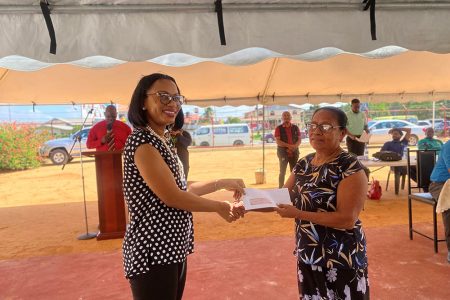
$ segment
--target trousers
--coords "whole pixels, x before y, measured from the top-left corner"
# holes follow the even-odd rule
[[[181,300],[183,294],[186,278],[187,264],[185,260],[183,263],[178,263],[166,265],[157,265],[151,266],[149,272],[135,276],[129,279],[131,289],[134,300]]]

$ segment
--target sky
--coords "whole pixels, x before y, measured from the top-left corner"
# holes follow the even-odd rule
[[[82,107],[79,105],[36,105],[33,109],[33,105],[0,105],[0,122],[31,122],[40,123],[45,122],[53,118],[60,118],[69,120],[72,119],[79,119],[83,118]],[[218,118],[225,118],[233,116],[242,117],[245,113],[255,108],[251,106],[245,106],[235,107],[227,106],[225,107],[215,107],[214,109]],[[191,105],[185,105],[183,108],[184,112],[189,112],[194,113],[196,107]],[[199,114],[203,114],[204,108],[197,107]]]
[[[33,109],[33,105],[0,105],[0,122],[23,122],[42,123],[54,118],[58,118],[70,120],[76,119],[79,120],[85,118],[86,108],[79,105],[36,105]],[[254,109],[254,106],[241,106],[237,107],[229,106],[224,106],[222,107],[213,107],[217,118],[221,119],[225,119],[229,117],[243,117],[245,113]],[[197,108],[199,114],[204,114],[204,108],[202,108],[190,105],[184,105],[183,108],[184,112],[195,113],[195,109]],[[102,113],[103,110],[101,106],[97,106],[95,113],[96,117],[103,118]],[[292,105],[304,109],[308,109],[311,104],[305,104],[301,105]],[[340,106],[340,104],[336,102],[335,106]]]
[[[22,105],[18,106],[0,105],[0,121],[5,122],[34,122],[38,123],[47,121],[53,118],[57,117],[65,119],[70,119],[81,118],[81,106],[63,105],[36,105],[33,110],[33,105]]]

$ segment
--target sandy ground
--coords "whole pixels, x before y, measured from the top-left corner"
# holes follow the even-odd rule
[[[76,159],[62,170],[60,166],[47,164],[37,169],[17,172],[0,172],[0,259],[9,259],[60,254],[115,250],[121,247],[121,239],[102,241],[91,240],[81,241],[75,239],[85,231],[81,169],[80,160]],[[267,183],[262,185],[255,185],[255,170],[262,168],[262,148],[256,147],[209,149],[191,149],[191,162],[190,179],[195,181],[222,178],[243,178],[248,187],[273,188],[277,186],[278,178],[278,161],[274,146],[266,148],[265,164]],[[293,221],[280,219],[275,213],[248,213],[245,218],[229,225],[213,213],[194,213],[196,241],[235,239],[253,237],[293,235]],[[381,201],[367,200],[361,218],[365,227],[379,227],[393,225],[407,224],[407,190],[402,190],[398,196],[394,196],[392,175],[389,191],[385,192],[384,189],[388,168],[372,173],[375,178],[380,180],[383,187],[383,196]],[[96,187],[94,161],[87,157],[84,161],[84,169],[89,230],[95,232],[98,224]],[[415,222],[431,222],[431,207],[423,204],[415,204]],[[226,200],[231,198],[231,193],[222,191],[207,196],[216,199]],[[307,146],[301,146],[301,156],[313,151]]]

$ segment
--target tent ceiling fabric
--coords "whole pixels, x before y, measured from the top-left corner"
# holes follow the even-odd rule
[[[357,96],[364,101],[397,101],[450,99],[450,53],[450,12],[450,1],[414,0],[378,0],[376,6],[377,40],[371,40],[369,11],[362,11],[361,0],[266,0],[222,1],[226,44],[220,45],[217,15],[214,9],[214,0],[78,0],[50,0],[51,19],[56,33],[56,55],[49,54],[50,38],[38,0],[0,0],[0,103],[99,103],[112,102],[128,104],[133,89],[141,76],[155,72],[162,72],[174,76],[191,103],[202,106],[215,105],[310,103],[345,101]]]
[[[20,1],[0,0],[0,58],[18,55],[49,63],[65,63],[100,55],[124,61],[144,61],[175,53],[181,53],[203,58],[216,58],[249,48],[258,47],[286,55],[298,55],[327,47],[331,47],[354,53],[364,53],[386,46],[395,45],[412,50],[422,50],[440,53],[450,53],[450,1],[400,1],[378,0],[376,8],[377,40],[371,40],[369,12],[361,10],[361,0],[336,0],[332,2],[321,0],[271,0],[223,1],[223,10],[226,46],[220,45],[217,17],[213,0],[133,1],[105,0],[50,0],[51,18],[55,29],[57,45],[56,56],[49,53],[50,37],[37,0]]]
[[[438,54],[411,51],[384,59],[370,59],[356,55],[342,54],[325,60],[309,62],[284,58],[268,59],[252,65],[240,66],[231,66],[213,62],[205,62],[183,67],[172,67],[146,62],[132,62],[121,64],[113,68],[101,69],[82,68],[65,64],[52,66],[36,72],[22,72],[0,68],[0,103],[40,103],[44,104],[67,103],[98,103],[113,102],[128,105],[133,90],[141,76],[156,72],[166,73],[175,77],[183,93],[188,97],[188,104],[203,106],[216,105],[254,105],[258,103],[276,104],[299,103],[346,102],[355,97],[372,102],[399,101],[416,101],[450,99],[450,54]],[[266,98],[257,100],[257,94],[262,95],[266,89]],[[276,60],[271,80],[267,81]]]
[[[203,62],[214,62],[236,66],[254,64],[269,58],[286,58],[307,61],[316,61],[325,59],[342,54],[350,54],[339,49],[329,47],[311,51],[311,52],[298,55],[285,55],[261,48],[247,48],[225,56],[210,59],[197,57],[190,55],[178,53],[164,55],[147,61],[149,62],[167,66],[179,67],[188,66]],[[46,63],[21,56],[9,56],[0,59],[0,67],[6,68],[19,71],[35,71],[55,65],[54,63]],[[125,61],[115,59],[103,56],[91,56],[91,57],[71,62],[65,63],[76,66],[90,68],[107,68],[116,66],[125,63]],[[387,46],[366,53],[358,54],[354,54],[364,57],[378,59],[393,56],[408,51],[407,49],[395,46]]]

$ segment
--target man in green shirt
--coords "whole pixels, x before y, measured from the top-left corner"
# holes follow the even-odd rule
[[[369,132],[367,124],[367,120],[365,114],[360,111],[360,99],[353,99],[351,102],[351,111],[347,115],[348,120],[347,131],[347,137],[346,139],[347,149],[349,153],[352,153],[358,156],[364,155],[365,143],[360,142],[355,138],[359,138],[364,131]]]
[[[439,140],[434,138],[434,129],[430,127],[431,128],[427,128],[425,133],[426,137],[418,142],[418,149],[421,150],[437,150],[438,155],[443,145],[443,142]]]

